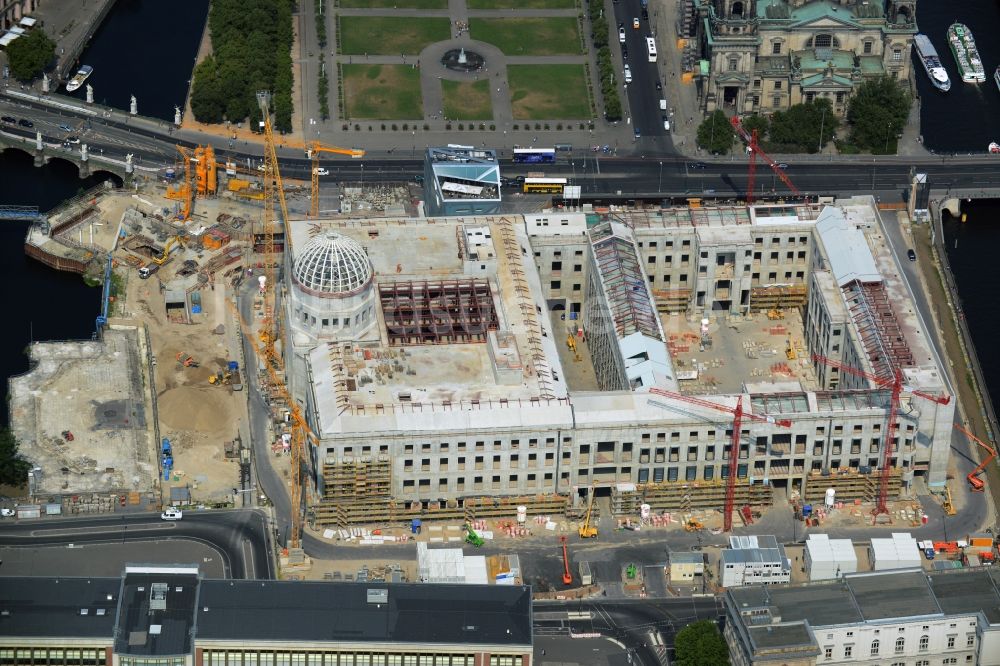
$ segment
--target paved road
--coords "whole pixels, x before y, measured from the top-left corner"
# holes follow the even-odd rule
[[[691,622],[704,619],[716,620],[722,613],[721,601],[713,596],[690,598],[649,598],[641,600],[610,601],[598,599],[562,602],[535,602],[533,606],[536,636],[596,633],[618,640],[628,648],[640,664],[653,665],[666,664],[671,653],[676,632]]]
[[[274,579],[275,573],[269,547],[265,516],[257,511],[230,510],[226,511],[188,511],[182,521],[168,522],[160,520],[159,515],[143,514],[128,514],[29,521],[5,520],[0,526],[0,546],[17,547],[32,547],[70,544],[104,544],[158,540],[193,541],[208,545],[217,552],[223,560],[227,577],[238,579]]]

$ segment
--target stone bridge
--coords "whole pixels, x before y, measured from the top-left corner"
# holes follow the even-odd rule
[[[62,160],[73,164],[78,167],[80,178],[85,178],[103,172],[111,174],[123,183],[132,181],[134,170],[130,163],[99,155],[90,154],[85,144],[78,145],[69,150],[61,145],[43,141],[38,135],[35,140],[0,133],[0,151],[15,150],[23,152],[31,156],[36,167],[44,166],[51,160]]]

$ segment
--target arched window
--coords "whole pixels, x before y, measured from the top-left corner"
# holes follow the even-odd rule
[[[903,653],[905,649],[905,639],[902,637],[898,637],[895,642],[895,652],[898,654]]]
[[[878,656],[880,648],[880,643],[879,639],[874,639],[871,644],[871,656]]]
[[[823,33],[825,34],[817,34],[814,38],[814,42],[813,44],[815,48],[830,48],[833,44],[833,40],[832,35]]]
[[[919,651],[927,651],[929,647],[929,635],[922,635],[919,640]]]
[[[744,5],[742,1],[737,1],[732,4],[731,9],[731,17],[736,18],[742,18],[744,13]]]

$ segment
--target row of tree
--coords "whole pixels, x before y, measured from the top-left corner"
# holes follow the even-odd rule
[[[606,120],[613,122],[621,120],[622,116],[622,105],[616,81],[615,70],[610,48],[609,25],[604,13],[604,2],[589,2],[588,7],[588,14],[591,25],[591,38],[596,54],[598,74],[604,105],[604,112]]]
[[[257,91],[267,90],[272,92],[272,108],[275,115],[275,128],[283,133],[291,130],[292,100],[292,16],[293,0],[212,0],[208,21],[214,52],[195,67],[191,106],[196,119],[206,123],[259,121],[261,117],[256,98]]]
[[[910,95],[900,83],[888,76],[884,76],[864,81],[850,99],[846,116],[849,128],[848,139],[839,146],[844,152],[869,152],[873,154],[895,154],[897,137],[905,125],[911,102]],[[780,153],[814,153],[834,139],[840,126],[840,120],[834,113],[829,98],[820,98],[811,102],[795,105],[767,116],[756,114],[742,119],[742,124],[748,131],[757,130],[761,147],[767,152]],[[714,154],[729,152],[736,137],[724,112],[717,110],[706,118],[698,128],[697,142],[702,148]]]

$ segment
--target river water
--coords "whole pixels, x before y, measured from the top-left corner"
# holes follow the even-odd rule
[[[119,0],[80,61],[96,68],[89,82],[94,86],[96,101],[127,110],[130,95],[136,95],[141,114],[171,120],[174,106],[183,104],[207,13],[208,0],[186,0],[182,3],[159,0]],[[950,92],[942,95],[932,88],[916,62],[918,90],[922,100],[922,129],[925,145],[939,152],[982,152],[991,140],[1000,141],[1000,95],[992,81],[992,70],[1000,61],[1000,9],[995,0],[964,0],[960,2],[925,1],[918,4],[918,26],[933,40],[954,82]],[[0,356],[0,376],[6,377],[28,369],[23,351],[30,340],[89,338],[99,309],[100,290],[86,287],[78,275],[59,273],[23,256],[24,223],[0,224],[0,278],[8,307],[3,339],[7,353]],[[1000,274],[983,269],[996,263],[996,248],[1000,246],[1000,202],[967,202],[968,223],[946,221],[945,230],[951,262],[967,318],[991,395],[1000,398],[1000,347],[990,344],[1000,323],[994,295],[1000,291]],[[0,204],[35,205],[45,211],[97,181],[79,179],[75,167],[61,161],[36,170],[28,156],[17,152],[0,153]],[[944,36],[948,26],[954,19],[966,23],[974,33],[991,78],[979,87],[961,83]],[[0,398],[6,406],[6,382],[1,382]],[[6,408],[0,409],[0,422],[7,422]]]

